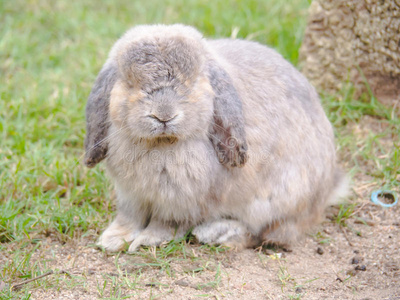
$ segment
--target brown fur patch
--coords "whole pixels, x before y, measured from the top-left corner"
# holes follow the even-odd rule
[[[189,102],[197,102],[207,94],[211,95],[215,94],[210,84],[209,80],[205,77],[204,78],[203,76],[198,78],[195,84],[196,88],[193,89],[192,93],[189,94],[188,98]]]
[[[117,81],[114,86],[111,92],[110,97],[110,107],[109,105],[111,119],[116,122],[120,122],[120,111],[121,103],[125,100],[128,95],[127,89],[124,83],[120,81]]]
[[[165,137],[158,137],[154,139],[147,139],[143,140],[146,144],[147,146],[151,148],[164,145],[170,145],[175,143],[179,140],[177,139],[179,138],[171,136],[167,136]]]
[[[114,87],[111,92],[110,99],[110,113],[111,119],[115,122],[123,122],[120,118],[120,113],[121,105],[124,101],[128,100],[130,102],[135,102],[145,97],[145,93],[137,89],[130,89],[125,83],[121,81],[117,81]]]
[[[145,93],[139,90],[134,90],[133,93],[129,94],[128,95],[128,100],[131,102],[135,102],[139,100],[144,98],[146,95]]]

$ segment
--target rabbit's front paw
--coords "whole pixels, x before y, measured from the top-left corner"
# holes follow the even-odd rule
[[[164,242],[168,242],[173,239],[178,239],[182,238],[185,234],[188,228],[181,226],[177,228],[174,226],[170,226],[163,223],[162,222],[152,221],[145,230],[140,233],[131,244],[128,251],[130,253],[136,252],[141,246],[158,246]]]
[[[97,242],[97,246],[101,247],[110,252],[114,252],[123,250],[126,244],[132,242],[139,234],[141,230],[136,230],[128,226],[124,226],[120,225],[117,221],[114,221],[102,234]]]

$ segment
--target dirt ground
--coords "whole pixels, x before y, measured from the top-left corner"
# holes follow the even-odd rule
[[[83,237],[77,244],[69,243],[63,245],[50,239],[36,253],[32,261],[45,262],[52,270],[62,270],[61,274],[48,275],[50,281],[72,278],[72,284],[62,284],[56,289],[33,288],[31,299],[77,299],[118,298],[114,291],[118,290],[120,297],[126,296],[130,299],[281,299],[400,299],[400,205],[386,209],[375,205],[366,200],[358,205],[350,218],[346,220],[347,227],[340,226],[328,219],[335,209],[331,209],[325,222],[289,252],[266,250],[261,251],[250,249],[240,252],[230,251],[222,253],[203,252],[199,245],[186,245],[192,255],[192,259],[173,259],[170,264],[170,274],[158,266],[153,266],[145,256],[122,254],[109,256],[90,245],[96,240],[96,235]],[[371,187],[358,188],[358,193],[367,199]],[[131,282],[131,290],[128,283]]]

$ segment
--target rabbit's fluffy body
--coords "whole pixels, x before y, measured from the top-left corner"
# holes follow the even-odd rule
[[[139,26],[126,33],[113,48],[103,70],[109,69],[111,87],[104,87],[109,99],[109,109],[107,133],[107,170],[114,182],[118,201],[117,217],[100,238],[99,244],[109,250],[120,250],[126,242],[132,243],[129,250],[134,252],[140,245],[154,245],[184,235],[190,227],[194,227],[193,233],[200,242],[226,244],[241,248],[262,243],[290,244],[317,222],[327,204],[333,202],[343,190],[344,179],[337,167],[333,132],[314,89],[296,69],[273,50],[254,42],[238,40],[206,40],[193,28],[181,25],[163,26]],[[232,143],[234,149],[228,154],[223,152],[227,143]],[[225,91],[223,83],[233,86],[233,90]],[[90,121],[91,114],[89,109],[87,116]]]

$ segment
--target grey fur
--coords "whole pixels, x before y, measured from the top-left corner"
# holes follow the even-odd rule
[[[214,91],[214,125],[211,129],[210,139],[217,153],[220,162],[224,164],[228,164],[233,167],[243,167],[247,159],[247,144],[245,136],[245,129],[243,116],[242,103],[229,75],[214,61],[210,61],[207,66],[210,83]]]
[[[132,243],[128,251],[135,251],[142,245],[157,245],[166,240],[182,236],[191,227],[200,242],[221,243],[240,248],[263,242],[283,244],[293,243],[318,220],[327,205],[334,203],[346,193],[346,179],[337,166],[333,130],[321,106],[317,93],[304,77],[289,63],[273,50],[257,43],[239,40],[205,40],[195,28],[181,25],[137,26],[127,32],[114,46],[89,98],[87,113],[88,129],[86,147],[87,151],[101,139],[108,138],[97,153],[87,152],[90,166],[100,161],[107,152],[106,168],[114,182],[117,195],[117,217],[101,236],[98,243],[110,251],[120,250],[125,242]]]
[[[145,92],[150,92],[161,84],[177,84],[177,76],[180,76],[179,80],[183,81],[191,79],[197,75],[201,66],[201,55],[197,53],[200,49],[192,46],[184,39],[175,38],[167,42],[157,44],[152,41],[141,41],[136,43],[126,51],[122,53],[118,61],[121,72],[130,83],[140,85]]]
[[[117,74],[118,72],[117,65],[111,62],[104,65],[98,76],[90,94],[88,100],[86,107],[87,133],[85,141],[85,156],[84,161],[87,167],[93,167],[105,158],[108,150],[108,142],[105,140],[108,134],[109,122],[109,100],[111,91],[117,79]]]

